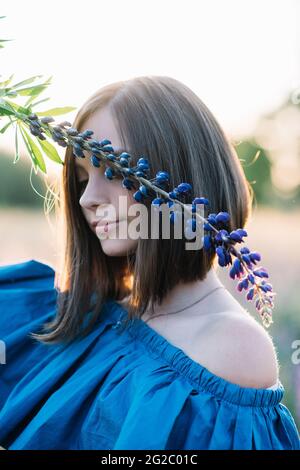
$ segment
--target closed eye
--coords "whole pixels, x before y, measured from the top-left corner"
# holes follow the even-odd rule
[[[78,181],[77,179],[78,188],[80,196],[83,193],[86,186],[88,182],[88,179],[84,179],[86,180]],[[117,173],[114,177],[112,181],[119,181],[119,180],[124,178],[125,177],[121,174],[119,174]]]

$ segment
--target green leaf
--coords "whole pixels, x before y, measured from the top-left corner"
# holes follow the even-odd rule
[[[27,115],[29,115],[31,112],[29,108],[26,108],[22,106],[7,99],[6,98],[5,103],[6,103],[10,105],[13,110],[17,113],[21,113]],[[1,103],[0,105],[1,107]]]
[[[0,40],[0,48],[4,48],[5,46],[1,43],[11,41],[14,39],[9,39],[7,40]]]
[[[8,101],[4,101],[4,100],[0,98],[0,116],[7,115],[15,115],[15,111],[13,107],[10,105]]]
[[[43,129],[45,136],[47,136],[51,141],[52,139],[52,134],[49,128],[46,126],[44,127],[43,125]]]
[[[15,92],[11,91],[11,88],[7,87],[3,88],[0,88],[0,97],[12,96],[16,97],[18,95]]]
[[[14,164],[18,161],[20,157],[19,153],[18,136],[18,126],[16,123],[15,130],[15,157],[13,163]]]
[[[49,77],[44,83],[45,84],[43,85],[50,84],[53,77],[53,75]]]
[[[12,123],[13,122],[8,122],[1,130],[0,128],[0,133],[2,133],[3,134],[6,130]]]
[[[31,159],[34,166],[35,171],[36,175],[38,171],[38,165],[37,160],[32,150],[27,141],[27,139],[23,129],[21,125],[20,126],[20,131],[29,154]]]
[[[42,171],[46,174],[47,174],[47,171],[44,159],[42,153],[34,141],[30,136],[28,133],[27,136],[28,142],[38,162],[38,165]]]
[[[45,140],[39,140],[39,143],[42,149],[45,153],[52,161],[63,164],[63,162],[60,157],[55,147],[49,142]]]
[[[44,87],[38,94],[34,93],[34,94],[30,96],[30,98],[26,101],[25,106],[29,106],[40,93],[49,85],[51,80],[53,76],[50,76],[44,83],[39,85],[40,87]]]
[[[15,97],[17,97],[18,94],[14,91],[7,91],[6,94],[6,96]]]
[[[36,75],[15,84],[10,87],[14,89],[20,86],[23,86],[33,82],[35,79],[40,78],[43,76],[41,75]]]
[[[54,108],[41,112],[37,112],[35,113],[39,116],[46,116],[48,115],[53,116],[57,116],[62,114],[66,114],[72,111],[77,109],[76,107],[72,107],[68,106],[70,107],[60,107]]]
[[[49,100],[51,98],[47,97],[49,98],[45,98],[36,102],[32,104],[31,103],[31,108],[41,103]]]
[[[6,81],[0,82],[0,87],[6,87],[11,81],[14,75],[13,73]]]
[[[23,126],[20,126],[26,137],[27,143],[27,148],[34,163],[36,165],[40,168],[43,173],[47,174],[47,172],[45,162],[42,154],[40,150],[36,144],[27,132]],[[24,134],[23,137],[24,139]]]
[[[26,107],[30,106],[31,103],[35,100],[36,96],[34,94],[33,96],[29,96],[31,97],[26,101],[25,105]]]
[[[47,86],[45,85],[34,85],[34,86],[23,88],[21,88],[14,91],[19,95],[24,96],[38,96],[41,92],[45,90]]]

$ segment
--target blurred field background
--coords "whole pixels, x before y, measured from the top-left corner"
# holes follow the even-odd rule
[[[24,79],[38,71],[55,75],[57,84],[53,94],[59,106],[78,104],[101,85],[130,76],[149,73],[174,76],[186,83],[203,99],[225,129],[230,129],[230,138],[236,148],[247,178],[254,190],[255,200],[252,217],[247,227],[249,234],[246,245],[262,255],[261,265],[267,269],[275,292],[274,322],[269,331],[277,349],[281,369],[280,377],[286,391],[283,401],[290,409],[300,430],[300,365],[292,363],[293,341],[300,340],[300,81],[295,71],[299,69],[299,56],[294,55],[296,39],[292,22],[297,18],[295,3],[288,0],[280,2],[215,2],[196,2],[203,7],[196,14],[187,8],[186,11],[166,1],[159,7],[164,10],[159,18],[155,14],[155,22],[162,21],[160,29],[157,23],[155,34],[144,34],[145,22],[134,16],[134,37],[129,25],[121,41],[114,42],[108,28],[109,43],[104,41],[107,62],[111,57],[118,67],[105,67],[105,73],[95,73],[94,60],[99,55],[97,29],[97,15],[72,10],[72,22],[67,22],[61,9],[67,8],[68,2],[59,5],[60,14],[53,8],[48,10],[49,22],[38,21],[42,13],[35,9],[35,28],[22,30],[21,20],[33,8],[34,0],[29,0],[23,5],[20,1],[16,10],[14,1],[7,5],[5,13],[10,14],[15,44],[1,52],[7,74],[18,67]],[[0,135],[0,266],[33,259],[49,264],[56,270],[59,249],[54,213],[50,213],[50,225],[44,213],[43,198],[34,191],[32,186],[44,197],[46,193],[45,183],[38,175],[32,174],[28,155],[23,154],[18,162],[14,164],[14,137]],[[62,53],[48,63],[47,55],[52,57],[55,46],[59,51],[66,36],[74,46],[68,49],[69,62],[76,64],[78,51],[85,45],[85,63],[92,63],[91,73],[86,73],[86,67],[67,68]],[[252,303],[248,303],[236,289],[236,282],[229,278],[228,270],[219,268],[220,279],[241,304],[260,321]],[[43,53],[39,55],[39,70],[29,54],[25,63],[20,60],[35,42],[36,36],[43,37]],[[105,5],[102,17],[106,17],[109,10],[120,28],[124,17],[129,20],[128,5],[118,5],[119,9],[126,8],[123,15],[115,16],[114,1],[111,6]],[[84,27],[82,14],[88,14],[89,31],[86,36],[77,33]],[[173,57],[166,46],[165,37],[172,38]],[[173,34],[181,29],[184,22],[190,26],[182,35]],[[179,15],[170,23],[168,8]],[[110,22],[102,25],[103,39]],[[48,183],[58,176],[49,172]],[[51,24],[56,24],[56,34],[52,35]],[[255,31],[263,31],[263,35],[252,34],[255,26]],[[128,50],[130,50],[130,65],[128,65]],[[8,69],[10,57],[12,70]],[[199,29],[199,17],[203,20]],[[59,36],[60,29],[65,35]],[[270,87],[269,95],[263,102]],[[139,32],[140,40],[135,40]],[[178,53],[182,60],[178,63]]]

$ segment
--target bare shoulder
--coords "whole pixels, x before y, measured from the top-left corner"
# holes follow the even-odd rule
[[[193,359],[205,367],[214,374],[234,383],[244,387],[263,388],[267,388],[273,385],[277,382],[279,373],[279,368],[276,351],[271,336],[260,323],[256,320],[246,311],[244,315],[236,312],[226,311],[213,316],[213,318],[199,335],[193,346]]]

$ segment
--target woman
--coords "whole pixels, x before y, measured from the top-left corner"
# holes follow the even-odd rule
[[[103,166],[92,166],[89,151],[81,158],[74,158],[72,147],[67,147],[62,178],[61,210],[64,224],[64,241],[61,267],[56,273],[48,266],[33,260],[0,268],[2,323],[1,335],[7,347],[7,362],[0,372],[0,445],[10,449],[299,449],[299,435],[291,413],[281,402],[284,390],[278,376],[278,361],[271,337],[230,294],[217,277],[215,256],[202,250],[186,250],[186,239],[133,238],[129,230],[136,218],[130,210],[136,202],[132,191],[122,186],[120,176],[110,181],[105,175]],[[142,155],[148,155],[153,175],[161,169],[168,171],[173,185],[186,181],[192,184],[194,193],[209,198],[211,212],[228,211],[231,230],[245,225],[251,213],[252,193],[237,156],[214,117],[204,104],[188,87],[169,77],[146,76],[112,84],[97,91],[79,110],[73,126],[78,130],[93,129],[95,139],[110,139],[116,153],[129,152],[135,160]],[[117,229],[127,233],[123,238],[117,236]],[[105,209],[111,224],[105,224]],[[121,327],[125,319],[134,320]],[[143,204],[149,209],[150,201]]]

